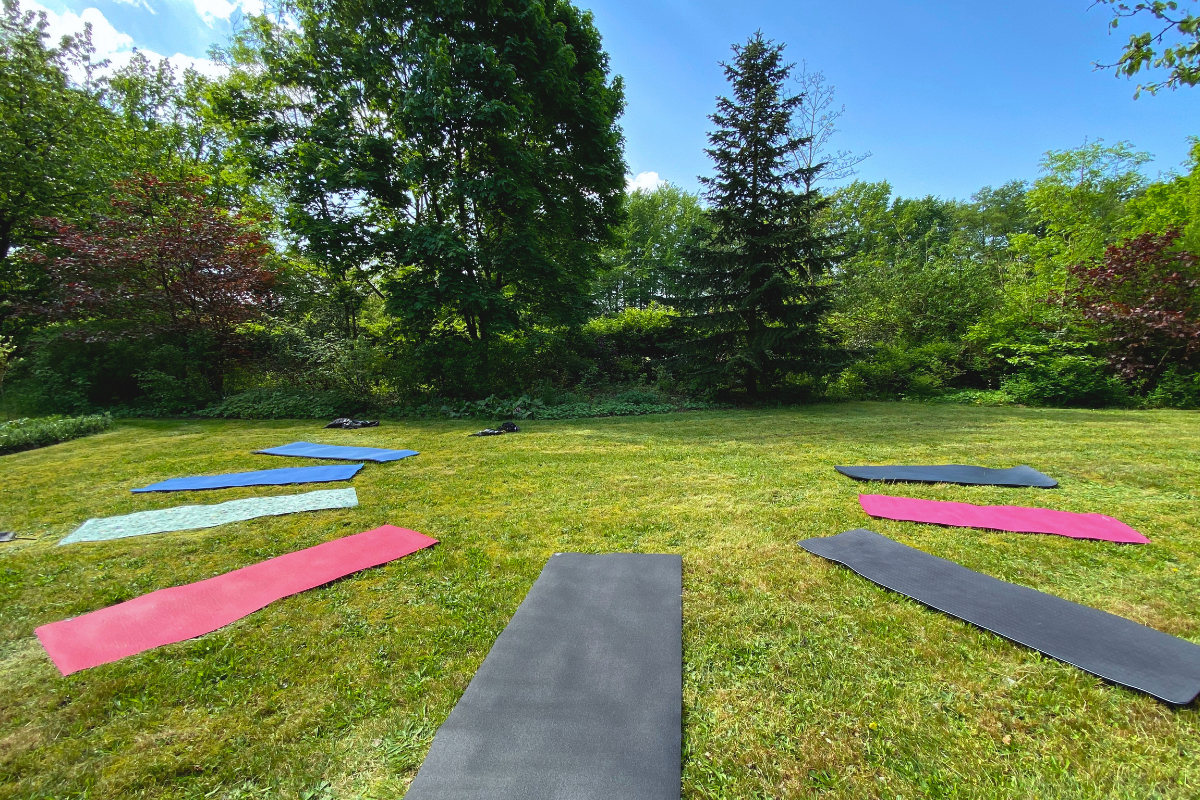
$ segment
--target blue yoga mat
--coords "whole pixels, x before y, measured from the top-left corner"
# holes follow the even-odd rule
[[[364,460],[378,462],[390,462],[417,455],[418,451],[403,449],[399,450],[368,447],[342,446],[329,445],[306,442],[294,442],[290,444],[254,452],[261,454],[345,460]]]
[[[198,490],[236,487],[324,482],[349,480],[362,468],[363,464],[339,465],[285,468],[205,476],[196,476],[171,479],[140,488],[132,489],[133,493],[164,491]]]

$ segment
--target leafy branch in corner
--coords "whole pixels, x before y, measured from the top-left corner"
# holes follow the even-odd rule
[[[1113,64],[1095,64],[1099,69],[1114,69],[1118,77],[1132,77],[1144,69],[1164,69],[1168,71],[1166,79],[1138,85],[1135,98],[1144,90],[1154,94],[1164,88],[1176,89],[1181,86],[1195,86],[1200,80],[1200,15],[1181,8],[1182,3],[1177,0],[1156,0],[1131,4],[1114,0],[1096,0],[1092,5],[1111,5],[1113,13],[1109,28],[1116,29],[1123,20],[1146,14],[1153,18],[1155,30],[1131,35],[1120,58]]]

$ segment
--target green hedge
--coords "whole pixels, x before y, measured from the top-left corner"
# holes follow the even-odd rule
[[[354,399],[337,392],[308,392],[296,390],[254,389],[227,398],[196,413],[199,417],[233,419],[321,419],[370,414],[373,410],[369,400]]]
[[[530,415],[534,419],[565,419],[598,417],[640,415],[723,408],[730,407],[726,404],[720,404],[691,400],[684,400],[678,403],[657,403],[647,404],[623,402],[615,400],[593,403],[576,403],[538,408]]]
[[[36,418],[27,418],[0,422],[0,454],[42,447],[100,432],[109,429],[113,423],[112,417],[105,414],[73,417],[55,416]]]

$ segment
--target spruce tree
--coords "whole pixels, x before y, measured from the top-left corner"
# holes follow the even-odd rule
[[[804,96],[789,96],[783,87],[793,67],[783,61],[784,46],[765,39],[760,30],[743,45],[734,45],[733,63],[721,63],[733,89],[733,98],[718,97],[716,113],[709,117],[718,128],[709,134],[710,148],[705,149],[717,167],[715,177],[700,179],[705,186],[711,230],[691,253],[690,265],[681,278],[687,292],[677,303],[684,311],[689,334],[683,353],[694,377],[723,388],[742,388],[752,397],[778,383],[787,374],[819,370],[824,350],[819,323],[827,304],[821,279],[828,269],[828,242],[812,228],[813,211],[824,203],[815,190],[799,191],[808,172],[824,166],[798,167],[795,155],[808,141],[791,133],[792,118]]]

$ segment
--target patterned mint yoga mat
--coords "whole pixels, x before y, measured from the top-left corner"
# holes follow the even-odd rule
[[[193,505],[141,512],[121,516],[89,519],[72,533],[59,542],[59,546],[78,542],[106,540],[157,533],[213,527],[228,523],[261,517],[308,511],[355,507],[359,504],[354,488],[333,490],[324,490],[292,495],[246,498],[213,505]]]

